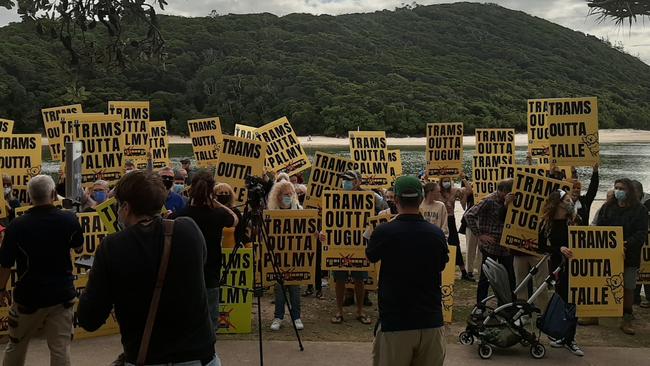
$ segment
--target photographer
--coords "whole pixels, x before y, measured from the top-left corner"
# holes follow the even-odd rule
[[[123,231],[107,236],[97,250],[86,288],[80,298],[78,309],[78,319],[80,326],[89,331],[95,331],[105,322],[113,308],[118,321],[127,365],[135,364],[140,348],[163,253],[164,241],[163,220],[158,216],[168,194],[159,175],[146,171],[135,171],[122,176],[115,189],[115,196],[119,204],[118,221],[125,227]],[[186,363],[190,365],[218,366],[220,362],[214,351],[215,335],[210,318],[203,270],[207,253],[204,237],[195,222],[189,218],[181,217],[174,220],[171,244],[171,252],[148,348],[144,364],[163,364]]]
[[[13,301],[7,322],[9,326],[9,341],[5,352],[4,365],[23,365],[30,340],[41,328],[45,334],[50,351],[51,365],[70,365],[70,344],[72,336],[73,305],[76,294],[73,279],[70,249],[81,250],[83,242],[83,230],[74,214],[58,209],[52,204],[56,196],[55,184],[51,177],[44,175],[39,175],[32,178],[28,184],[29,195],[34,206],[23,215],[13,220],[6,230],[4,241],[0,249],[0,298],[4,306],[8,299],[6,285],[11,273],[11,269],[16,263],[18,281],[13,290]]]

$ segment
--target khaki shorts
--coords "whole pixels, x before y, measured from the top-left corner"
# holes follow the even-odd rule
[[[382,332],[379,326],[373,344],[373,366],[442,366],[445,358],[446,348],[445,330],[444,327],[415,330],[388,332]]]

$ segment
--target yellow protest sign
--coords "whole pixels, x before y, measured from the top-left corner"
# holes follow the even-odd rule
[[[189,133],[192,143],[193,152],[198,165],[205,168],[216,165],[218,161],[222,138],[222,133],[220,120],[217,116],[211,118],[191,120],[187,121]]]
[[[42,161],[42,139],[40,134],[13,134],[9,135],[0,135],[0,172],[7,175],[11,178],[15,197],[23,204],[30,202],[27,190],[27,183],[33,177],[41,173]]]
[[[313,284],[316,265],[316,253],[318,241],[319,225],[318,210],[306,209],[308,210],[264,210],[264,217],[267,236],[267,244],[262,247],[262,277],[264,286],[278,282],[274,270],[274,262],[286,285],[304,285]]]
[[[108,234],[112,234],[121,230],[118,224],[117,214],[118,210],[118,204],[116,199],[113,197],[108,199],[102,203],[97,205],[95,209],[105,229]]]
[[[83,113],[81,104],[73,104],[75,105],[70,105],[47,108],[41,109],[41,114],[43,121],[45,134],[48,139],[48,144],[53,161],[62,161],[62,152],[65,148],[64,142],[65,143],[60,120],[60,115],[64,114]]]
[[[401,152],[398,148],[394,150],[388,150],[389,172],[391,179],[391,184],[399,177],[403,175],[403,168]]]
[[[223,135],[223,139],[215,174],[216,181],[220,183],[227,183],[232,186],[235,194],[234,198],[236,202],[242,203],[246,202],[247,197],[247,193],[245,181],[246,176],[252,176],[261,177],[264,171],[264,160],[267,149],[267,145],[265,142],[227,135]]]
[[[349,131],[350,153],[352,160],[358,164],[359,171],[362,176],[362,186],[364,189],[387,188],[390,186],[390,175],[387,144],[386,135],[384,131]]]
[[[650,231],[649,229],[647,239],[645,243],[642,248],[641,255],[641,259],[640,268],[637,280],[637,283],[642,284],[650,284]],[[650,296],[650,294],[646,294],[646,296]]]
[[[8,210],[8,206],[4,194],[0,194],[0,218],[5,218],[7,217],[9,213]],[[0,177],[2,173],[0,171]]]
[[[544,203],[551,193],[560,189],[564,190],[568,192],[572,187],[571,183],[548,178],[536,174],[519,171],[515,174],[512,192],[514,196],[513,202],[509,204],[500,244],[505,247],[529,254],[538,255],[538,235],[539,229],[542,223],[541,212]]]
[[[515,133],[514,129],[475,129],[476,145],[476,150],[472,158],[473,189],[475,198],[479,201],[495,191],[499,181],[507,178],[512,170],[507,168],[515,165]]]
[[[569,302],[577,305],[577,317],[621,317],[623,313],[624,281],[624,240],[622,227],[569,226],[569,248],[574,253],[567,266],[569,273]]]
[[[330,270],[367,271],[371,265],[365,256],[366,240],[363,236],[368,218],[374,214],[375,204],[375,197],[372,191],[323,191],[322,200],[322,226],[326,239],[322,247],[322,269]]]
[[[87,269],[73,263],[79,258],[86,256],[94,256],[97,249],[108,232],[103,224],[99,214],[96,212],[89,212],[87,213],[78,213],[77,216],[83,231],[83,247],[81,251],[72,251],[72,258],[75,274],[81,274],[86,273]]]
[[[584,98],[562,98],[545,100],[548,104],[548,131],[549,153],[551,162],[560,166],[592,166],[600,161],[600,151],[598,127],[598,111],[597,98],[592,97]]]
[[[240,137],[254,140],[258,139],[257,128],[255,127],[245,125],[241,124],[235,124],[234,128],[234,132],[233,135],[237,137]]]
[[[454,300],[454,285],[456,276],[455,271],[456,250],[451,249],[448,253],[449,259],[442,273],[442,283],[441,287],[443,311],[443,318],[445,323],[452,323],[452,316]]]
[[[549,154],[548,127],[548,104],[545,99],[529,99],[527,102],[527,120],[528,142],[528,151],[532,158],[548,156]]]
[[[312,169],[307,187],[307,191],[304,202],[304,207],[309,208],[320,208],[322,202],[321,198],[324,190],[336,190],[341,188],[342,180],[340,175],[349,170],[356,170],[357,164],[349,159],[317,151],[315,154]]]
[[[396,216],[389,213],[387,213],[374,216],[368,218],[366,228],[363,236],[366,241],[366,247],[374,229],[379,225],[390,221]],[[368,276],[364,280],[364,288],[367,290],[374,291],[378,289],[379,275],[381,266],[381,262],[374,263],[371,263],[368,272]],[[354,281],[349,275],[346,280],[346,288],[354,289]]]
[[[218,333],[251,333],[251,320],[253,296],[253,249],[249,248],[241,248],[237,250],[235,255],[232,255],[233,249],[224,248],[222,251],[222,271],[229,267],[229,272],[220,274],[225,280],[225,284],[219,287],[219,326]]]
[[[0,118],[0,135],[6,135],[11,134],[13,133],[13,129],[15,122],[12,120],[4,119]]]
[[[149,150],[152,160],[154,169],[160,169],[171,165],[169,153],[169,141],[166,121],[150,121],[148,124]]]
[[[149,135],[148,125],[150,114],[150,103],[147,101],[108,101],[108,114],[120,116],[123,123],[122,131],[124,144],[124,153],[125,159],[133,161],[137,169],[147,169],[147,155],[149,151],[148,133]]]
[[[432,123],[427,125],[427,146],[426,153],[427,171],[426,176],[437,179],[444,177],[458,177],[463,170],[463,136],[464,130],[463,123]]]
[[[264,141],[268,144],[267,149],[266,163],[275,173],[284,172],[290,175],[295,175],[311,167],[311,164],[306,153],[302,147],[296,134],[293,128],[286,117],[282,117],[257,129],[257,135],[260,140]]]
[[[77,313],[78,301],[74,307],[73,328],[74,326],[74,339],[84,339],[119,334],[119,325],[117,321],[113,309],[106,321],[98,330],[91,332],[85,330],[79,326]],[[88,274],[77,275],[74,283],[78,297],[82,294],[87,285],[88,278]]]
[[[114,182],[120,179],[124,172],[125,155],[123,125],[119,116],[115,115],[87,114],[82,113],[78,114],[60,114],[64,135],[68,134],[72,141],[80,141],[82,145],[82,164],[81,177],[82,185],[89,186],[98,179]],[[66,154],[62,154],[64,164],[66,159]]]

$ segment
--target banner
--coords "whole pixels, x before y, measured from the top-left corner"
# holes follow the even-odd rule
[[[147,156],[149,151],[148,132],[148,124],[150,116],[150,105],[149,101],[108,101],[108,114],[120,116],[123,122],[122,131],[124,143],[124,153],[125,159],[133,161],[137,169],[147,169]]]
[[[0,135],[9,135],[13,133],[13,129],[15,122],[12,120],[4,119],[0,118]]]
[[[263,286],[274,284],[277,280],[273,265],[274,261],[283,278],[285,285],[308,285],[314,283],[319,229],[319,218],[317,210],[264,210],[264,220],[268,240],[267,245],[271,250],[270,252],[265,244],[262,248],[262,272]]]
[[[267,149],[266,164],[276,173],[284,172],[290,175],[295,175],[310,168],[311,164],[306,153],[300,144],[299,140],[293,128],[286,117],[282,117],[257,129],[257,135],[260,140],[264,141],[268,144]]]
[[[265,151],[267,151],[267,145],[265,142],[226,135],[223,135],[223,139],[215,176],[216,181],[220,183],[227,183],[231,185],[235,193],[234,200],[239,203],[245,203],[247,199],[247,191],[245,181],[245,177],[250,176],[261,177],[264,171]]]
[[[403,175],[403,167],[401,155],[401,151],[398,149],[393,150],[388,150],[389,173],[391,180],[391,186],[397,178]]]
[[[581,98],[547,99],[548,107],[548,125],[549,153],[552,163],[562,166],[592,166],[600,161],[599,152],[598,111],[597,98],[593,97]]]
[[[10,135],[0,135],[0,172],[7,175],[11,178],[15,197],[23,204],[28,204],[31,202],[28,195],[27,188],[28,181],[33,177],[41,173],[42,161],[42,138],[40,134],[12,134]]]
[[[82,274],[86,273],[87,269],[83,267],[76,265],[75,262],[78,258],[86,256],[94,256],[97,249],[106,235],[108,235],[107,231],[103,224],[99,214],[96,212],[90,212],[86,213],[78,213],[77,217],[82,228],[83,232],[83,249],[79,252],[72,250],[72,259],[74,270],[74,274]]]
[[[225,280],[225,284],[219,287],[219,326],[218,333],[251,333],[251,328],[253,293],[253,249],[249,248],[241,248],[237,250],[236,254],[232,256],[233,249],[222,248],[222,271],[228,267],[228,263],[233,262],[228,273],[222,272],[221,276]]]
[[[426,176],[436,179],[444,177],[458,177],[463,170],[463,136],[464,130],[463,123],[433,123],[427,125],[427,146],[426,153],[427,171]]]
[[[169,141],[166,121],[150,121],[148,124],[149,150],[152,160],[154,169],[158,169],[171,166],[171,163],[169,155]]]
[[[548,102],[544,99],[529,99],[527,102],[527,120],[528,142],[528,151],[531,157],[535,158],[549,156],[548,125]]]
[[[390,185],[390,176],[386,136],[384,131],[349,131],[350,149],[351,159],[357,163],[362,177],[362,189],[388,188]]]
[[[100,179],[110,182],[114,182],[120,179],[124,172],[125,156],[123,124],[119,117],[115,115],[87,114],[82,113],[78,114],[60,114],[64,135],[69,135],[72,140],[82,142],[82,184],[85,188]],[[64,164],[66,154],[62,154]]]
[[[217,116],[212,118],[191,120],[187,121],[189,133],[192,142],[192,146],[195,158],[199,167],[207,168],[211,166],[215,166],[218,162],[219,154],[219,150],[221,149],[222,135],[220,120]]]
[[[60,114],[66,114],[83,113],[81,104],[63,106],[41,109],[41,113],[44,125],[45,134],[48,139],[48,143],[51,155],[51,159],[55,161],[62,161],[62,152],[65,148],[63,134],[60,119]]]
[[[569,274],[569,302],[577,305],[577,317],[623,317],[624,279],[624,240],[622,227],[569,226],[569,248],[573,253],[573,258],[569,260],[568,266]]]
[[[322,193],[326,190],[334,190],[341,189],[342,180],[340,176],[348,170],[356,170],[357,164],[349,159],[338,156],[317,151],[315,154],[309,181],[307,185],[307,192],[305,196],[304,205],[305,208],[320,208],[322,203]]]
[[[502,170],[501,167],[512,167],[515,163],[515,133],[514,129],[475,129],[476,145],[476,150],[472,158],[472,165],[473,185],[474,195],[478,202],[495,191],[497,185],[500,180],[508,178],[508,172],[513,170]]]
[[[235,124],[234,128],[234,132],[233,135],[237,137],[240,137],[253,140],[259,140],[256,127],[249,126],[241,124]]]
[[[322,198],[322,226],[326,239],[322,249],[322,270],[367,271],[371,265],[365,256],[366,240],[363,236],[368,218],[374,214],[375,204],[374,192],[369,191],[324,191]]]
[[[445,323],[452,323],[452,315],[454,300],[454,284],[456,276],[455,271],[456,250],[451,246],[448,255],[449,259],[442,273],[442,284],[441,288],[443,308],[443,318]]]
[[[102,203],[97,205],[95,209],[105,229],[107,234],[112,234],[117,232],[121,230],[118,224],[117,216],[118,208],[118,204],[116,199],[113,197],[108,199]]]
[[[550,194],[560,189],[567,191],[567,195],[573,185],[569,182],[552,179],[536,174],[518,171],[514,179],[512,192],[514,196],[514,200],[508,207],[506,218],[500,243],[502,246],[532,255],[542,255],[537,252],[538,246],[538,237],[539,229],[542,223],[541,212],[544,203]]]
[[[647,239],[645,243],[642,248],[641,255],[641,259],[640,268],[637,280],[637,284],[650,284],[650,231],[649,229]],[[650,297],[650,294],[646,294],[646,298]]]

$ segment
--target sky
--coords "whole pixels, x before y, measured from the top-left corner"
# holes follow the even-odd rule
[[[605,38],[614,44],[622,44],[626,52],[640,58],[650,65],[650,19],[645,19],[647,24],[640,20],[630,28],[629,25],[618,26],[612,21],[599,22],[596,16],[588,16],[588,7],[585,0],[491,0],[487,2],[495,3],[510,9],[519,10],[575,30]],[[169,0],[165,13],[186,16],[206,16],[214,9],[220,14],[236,13],[240,14],[269,12],[280,16],[292,13],[332,14],[333,15],[349,13],[368,12],[385,9],[391,10],[411,2],[402,0]],[[0,26],[19,20],[15,10],[0,9]],[[457,2],[441,0],[417,0],[418,4],[424,5]]]

